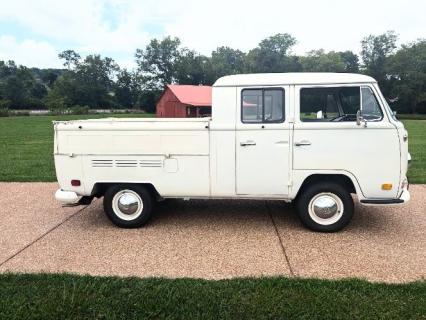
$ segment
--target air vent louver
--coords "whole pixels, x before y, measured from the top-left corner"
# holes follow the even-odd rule
[[[138,161],[136,160],[115,160],[115,166],[118,167],[137,167],[138,165]]]
[[[92,167],[104,168],[108,167],[129,168],[143,167],[144,168],[159,168],[163,167],[163,161],[159,159],[159,160],[155,159],[147,160],[113,160],[107,159],[109,160],[101,159],[91,160]]]
[[[113,167],[113,160],[92,160],[92,167]]]
[[[162,160],[140,160],[139,162],[139,166],[142,167],[162,167]]]

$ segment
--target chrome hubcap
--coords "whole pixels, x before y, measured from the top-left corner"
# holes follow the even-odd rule
[[[138,199],[132,194],[128,193],[124,193],[119,197],[118,202],[118,207],[122,213],[130,215],[135,213],[138,209],[139,205]]]
[[[328,196],[324,195],[317,198],[313,203],[313,209],[315,214],[319,217],[325,219],[329,218],[336,214],[338,209],[337,210],[337,205],[336,201],[332,198]]]
[[[317,223],[323,225],[329,225],[335,223],[342,217],[344,209],[343,203],[341,199],[336,195],[332,193],[320,193],[313,197],[310,202],[308,209],[310,217]]]
[[[129,221],[138,218],[141,214],[143,210],[143,203],[141,198],[138,193],[132,190],[121,190],[113,197],[112,204],[114,211],[119,218]]]

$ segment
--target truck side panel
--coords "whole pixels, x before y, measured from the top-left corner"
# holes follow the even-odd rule
[[[162,197],[209,196],[209,156],[172,156],[167,158],[163,156],[155,156],[140,155],[136,156],[83,156],[82,162],[85,179],[85,192],[89,195],[96,183],[151,183]]]

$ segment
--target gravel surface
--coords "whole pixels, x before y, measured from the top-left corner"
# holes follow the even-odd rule
[[[0,183],[1,196],[0,201],[0,272],[66,272],[97,275],[187,277],[214,279],[248,276],[270,276],[277,275],[328,278],[359,277],[374,281],[403,282],[426,278],[426,185],[413,185],[410,189],[413,201],[403,206],[371,207],[357,206],[353,221],[344,231],[332,234],[313,233],[303,228],[299,222],[292,206],[276,201],[196,201],[168,200],[158,205],[153,219],[144,228],[129,230],[114,228],[102,212],[102,200],[97,200],[88,207],[61,208],[52,196],[57,187],[57,183]]]
[[[1,228],[0,237],[0,264],[23,249],[45,233],[64,221],[81,208],[77,207],[69,208],[62,208],[60,204],[54,199],[54,193],[58,187],[56,183],[0,183],[0,224]]]

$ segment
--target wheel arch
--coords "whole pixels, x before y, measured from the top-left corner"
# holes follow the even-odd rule
[[[158,201],[162,199],[161,195],[159,193],[155,187],[152,183],[136,183],[116,182],[98,182],[94,184],[90,195],[98,198],[103,197],[107,189],[115,185],[134,185],[143,186],[148,189],[156,200]]]
[[[350,193],[357,194],[358,197],[363,198],[362,192],[357,181],[354,176],[346,172],[328,172],[320,173],[316,172],[314,173],[308,172],[310,173],[305,173],[304,177],[301,177],[297,180],[300,181],[299,185],[293,187],[292,192],[293,198],[297,198],[307,187],[313,184],[324,182],[334,182],[342,186]]]

